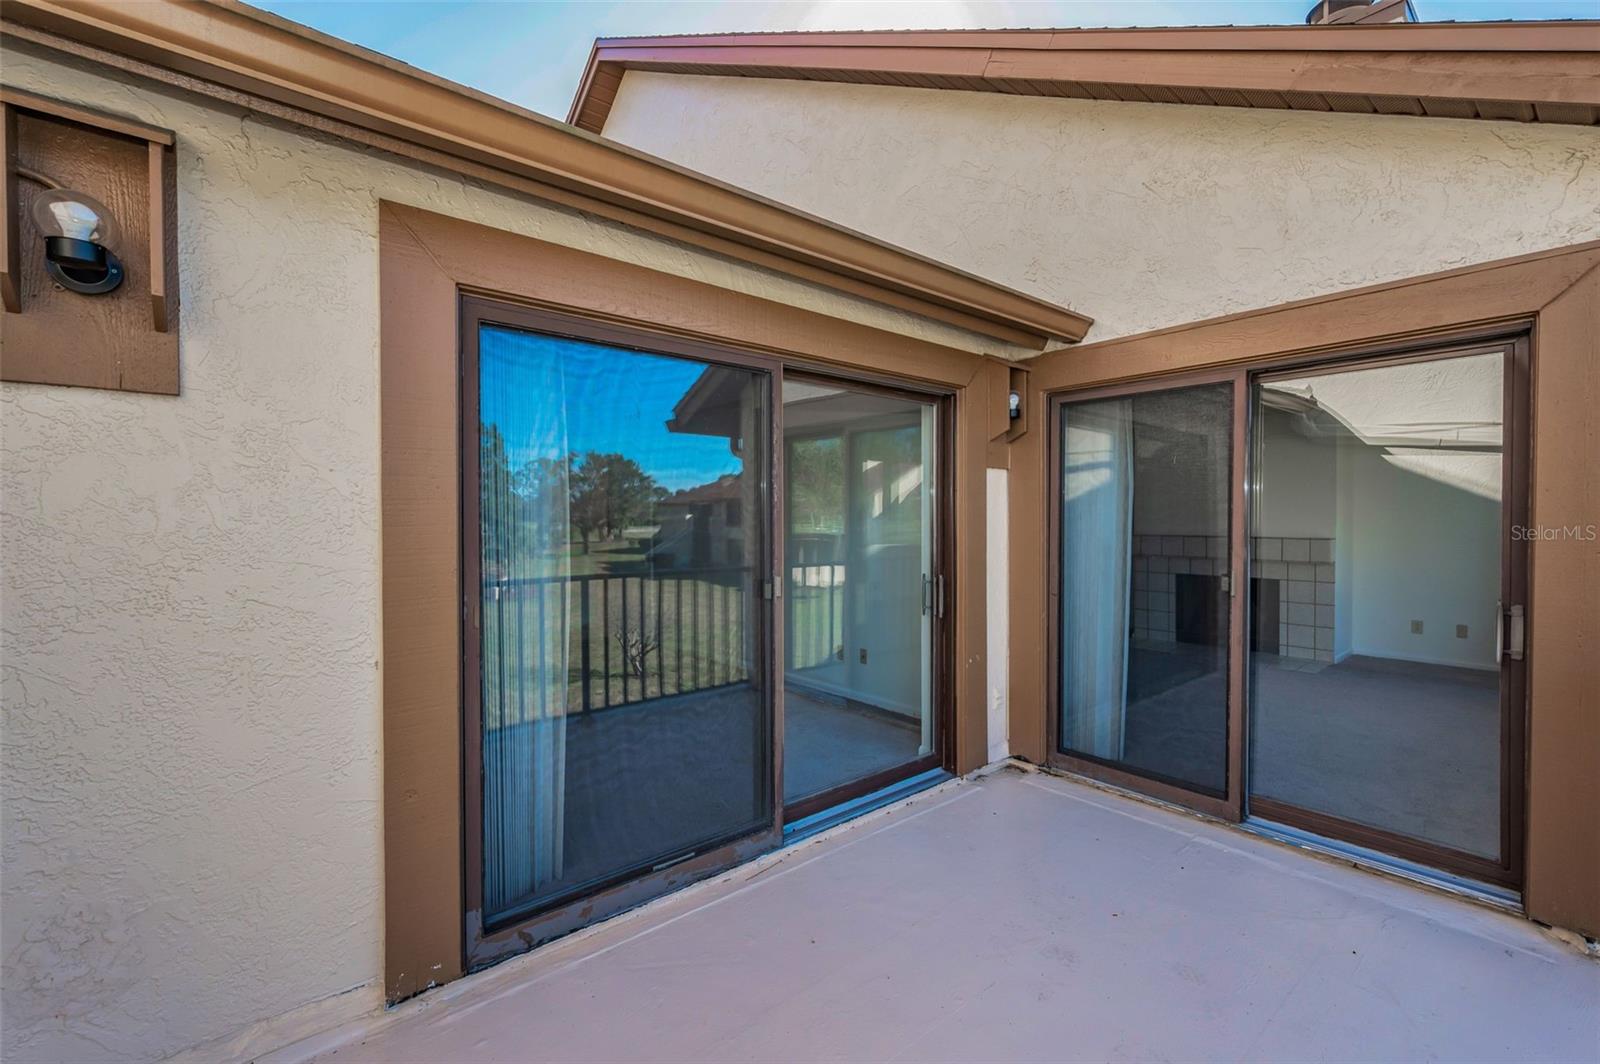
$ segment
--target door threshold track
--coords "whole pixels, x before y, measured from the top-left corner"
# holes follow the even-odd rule
[[[846,821],[893,803],[921,791],[953,778],[952,774],[940,767],[890,784],[876,791],[825,809],[785,826],[783,830],[783,844],[788,845],[817,834]]]
[[[1453,894],[1501,909],[1519,916],[1524,915],[1520,893],[1503,887],[1459,876],[1391,855],[1259,817],[1248,817],[1239,827],[1254,834],[1328,857],[1352,863],[1368,870],[1399,877],[1423,886]]]

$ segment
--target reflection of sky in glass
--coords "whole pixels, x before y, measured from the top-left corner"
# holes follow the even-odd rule
[[[481,373],[522,386],[485,388],[481,395],[480,420],[497,426],[506,441],[513,471],[536,457],[557,457],[560,447],[540,441],[551,439],[549,403],[561,401],[556,392],[565,391],[565,438],[568,451],[620,453],[633,459],[669,491],[703,484],[743,468],[724,438],[670,432],[666,427],[675,406],[705,370],[702,364],[670,357],[616,349],[592,343],[484,325],[480,334]]]

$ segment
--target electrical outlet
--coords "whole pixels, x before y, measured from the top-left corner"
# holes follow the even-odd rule
[[[1459,624],[1455,626],[1456,639],[1467,639],[1469,636],[1469,626],[1464,624]]]
[[[1423,634],[1424,628],[1424,624],[1422,620],[1412,620],[1410,623],[1411,634]]]
[[[868,658],[868,652],[866,648],[863,647],[859,649],[859,663],[863,665],[867,664]]]

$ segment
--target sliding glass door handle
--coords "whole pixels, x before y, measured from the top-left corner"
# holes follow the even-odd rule
[[[1500,664],[1507,657],[1514,661],[1523,660],[1525,644],[1525,606],[1517,604],[1507,607],[1501,602],[1497,602],[1496,619],[1496,663]]]

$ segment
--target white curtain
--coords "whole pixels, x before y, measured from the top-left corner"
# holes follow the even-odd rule
[[[1067,749],[1107,759],[1123,758],[1129,646],[1132,548],[1133,452],[1133,408],[1131,398],[1070,404],[1066,409],[1063,426],[1062,623],[1062,740]]]
[[[537,339],[485,328],[480,340],[480,480],[481,484],[484,909],[486,917],[517,907],[563,876],[564,812],[570,611],[578,606],[577,589],[570,588],[570,477],[563,359],[556,352],[538,350]]]

